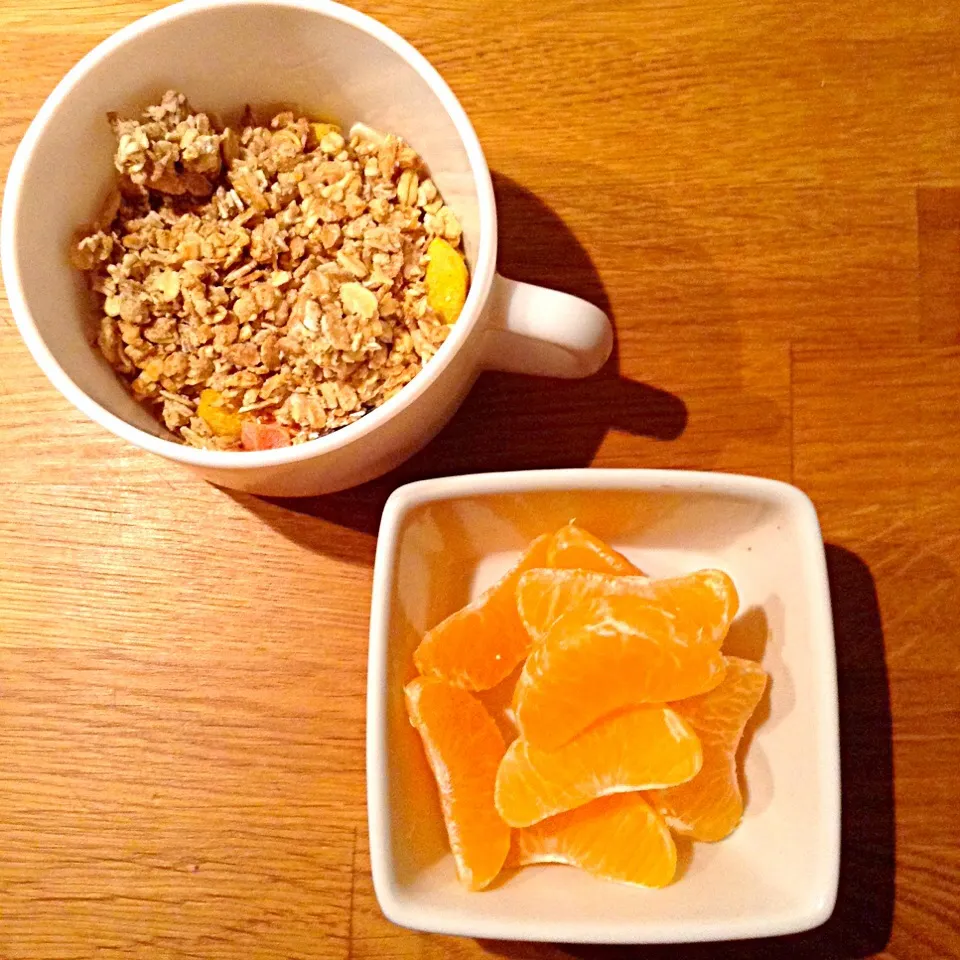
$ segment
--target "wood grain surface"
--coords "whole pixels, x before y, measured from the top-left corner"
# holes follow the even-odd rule
[[[616,355],[598,378],[571,384],[486,374],[453,422],[425,452],[386,479],[344,494],[302,502],[269,502],[215,490],[124,444],[87,421],[54,391],[29,357],[0,298],[0,959],[295,958],[758,958],[944,960],[960,956],[960,91],[960,23],[955,0],[596,0],[363,0],[358,5],[413,40],[446,76],[473,119],[497,179],[504,273],[587,296],[610,310],[619,335]],[[461,941],[403,931],[382,919],[371,888],[365,819],[363,721],[367,618],[376,524],[388,491],[409,478],[492,469],[592,465],[732,470],[793,481],[814,498],[828,543],[842,693],[844,828],[840,905],[824,929],[784,940],[695,947],[603,949]],[[161,3],[150,0],[8,0],[0,6],[0,176],[32,116],[63,73],[100,39]]]

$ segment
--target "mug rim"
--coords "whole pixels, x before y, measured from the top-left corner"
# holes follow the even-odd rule
[[[15,323],[32,356],[53,385],[86,416],[119,437],[154,454],[198,468],[237,471],[275,467],[314,459],[359,441],[410,406],[434,383],[474,331],[491,290],[495,270],[497,246],[496,208],[491,177],[483,150],[465,110],[438,71],[410,42],[374,18],[332,0],[184,0],[131,22],[95,46],[64,75],[36,113],[16,151],[7,178],[0,229],[0,248],[9,251],[2,264],[3,280]],[[380,406],[327,435],[283,448],[261,451],[226,451],[195,448],[145,431],[106,409],[78,386],[53,355],[35,323],[21,284],[17,224],[24,179],[42,135],[46,132],[53,113],[89,73],[91,68],[131,41],[158,26],[210,10],[257,6],[290,8],[342,22],[367,34],[406,61],[427,83],[454,124],[466,152],[478,201],[479,222],[477,254],[465,305],[448,338],[414,378]]]

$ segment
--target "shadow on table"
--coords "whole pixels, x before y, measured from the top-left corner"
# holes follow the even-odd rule
[[[398,485],[418,479],[466,473],[541,468],[589,466],[610,428],[667,442],[681,436],[687,424],[687,409],[683,400],[663,390],[620,376],[617,339],[609,360],[597,374],[584,380],[562,380],[484,372],[455,417],[425,449],[387,476],[341,493],[302,499],[272,500],[232,493],[237,500],[283,534],[325,553],[337,553],[343,537],[331,537],[324,525],[311,524],[307,517],[367,534],[376,533],[384,501]],[[598,273],[586,250],[554,211],[534,194],[505,176],[493,174],[500,218],[499,268],[510,277],[558,289],[593,302],[611,316],[610,303]]]
[[[828,923],[808,933],[776,938],[721,943],[640,947],[598,947],[480,941],[482,946],[494,956],[554,960],[570,957],[585,960],[798,960],[854,960],[883,952],[891,934],[894,907],[895,837],[891,716],[882,627],[874,580],[868,566],[853,552],[833,544],[826,547],[835,628],[838,665],[843,802],[840,882],[836,910]]]

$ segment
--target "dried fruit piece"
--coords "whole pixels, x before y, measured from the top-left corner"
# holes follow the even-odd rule
[[[411,722],[421,735],[429,763],[436,779],[442,810],[459,879],[470,890],[481,890],[499,874],[510,847],[510,828],[501,820],[494,806],[494,786],[497,768],[506,746],[495,722],[479,701],[468,692],[437,680],[419,677],[405,687],[407,711]]]
[[[265,424],[253,419],[248,418],[243,420],[241,432],[241,443],[244,449],[250,451],[276,449],[291,446],[291,441],[289,431],[279,424]]]
[[[702,841],[718,841],[729,835],[740,823],[744,807],[737,774],[736,752],[746,724],[762,698],[768,677],[758,663],[734,657],[726,657],[726,674],[720,685],[707,693],[671,705],[696,731],[703,748],[703,766],[695,778],[680,785],[650,792],[646,797],[676,831]]]
[[[483,690],[495,686],[512,672],[528,652],[531,641],[518,616],[514,594],[518,579],[525,571],[541,566],[545,561],[549,536],[541,536],[532,542],[515,566],[475,601],[448,617],[426,634],[414,653],[414,661],[420,673],[444,679],[448,682],[468,689]]]
[[[674,841],[666,824],[638,792],[602,797],[576,809],[542,821],[534,826],[514,831],[512,848],[506,865],[510,867],[541,863],[562,863],[579,867],[597,877],[652,888],[664,887],[672,881],[676,872],[677,856]]]
[[[236,437],[241,434],[242,426],[241,418],[226,402],[218,391],[211,389],[206,389],[201,392],[197,408],[197,414],[208,426],[215,435],[223,437]]]
[[[456,323],[465,302],[468,283],[468,271],[463,257],[451,244],[441,237],[434,237],[427,250],[428,260],[425,277],[428,305],[449,324]]]
[[[539,750],[520,738],[510,745],[500,764],[497,775],[495,801],[501,817],[512,827],[525,827],[551,816],[580,806],[600,796],[634,790],[645,790],[687,782],[699,772],[702,761],[700,742],[690,726],[673,711],[658,705],[631,708],[599,721],[555,751]]]
[[[329,133],[335,133],[342,136],[342,129],[338,124],[327,122],[311,122],[309,125],[311,134],[318,145]]]

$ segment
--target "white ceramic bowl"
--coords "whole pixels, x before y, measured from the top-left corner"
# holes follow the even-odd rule
[[[427,443],[454,413],[482,369],[498,369],[567,377],[591,374],[607,359],[613,342],[609,321],[600,309],[573,296],[505,279],[496,274],[497,220],[491,180],[482,149],[464,111],[442,78],[410,44],[370,17],[328,0],[185,0],[136,21],[96,47],[67,74],[42,107],[17,150],[7,181],[0,232],[4,282],[15,320],[30,351],[55,386],[91,419],[137,446],[185,466],[216,483],[256,493],[283,496],[317,494],[345,488],[386,472]],[[133,398],[89,343],[90,308],[81,280],[66,258],[74,231],[94,218],[113,180],[114,141],[105,118],[108,111],[134,116],[173,86],[188,95],[196,107],[229,116],[246,104],[294,103],[317,116],[335,118],[347,126],[358,120],[405,137],[423,156],[444,197],[460,217],[472,276],[465,308],[447,340],[420,374],[386,403],[354,423],[320,439],[282,449],[247,453],[199,450],[181,444]]]
[[[410,928],[475,937],[545,941],[639,943],[704,941],[788,934],[813,928],[828,919],[835,903],[839,869],[840,807],[838,712],[833,631],[823,544],[814,507],[802,491],[777,481],[721,474],[644,470],[559,470],[494,474],[422,481],[398,489],[385,506],[377,549],[370,634],[367,717],[367,780],[373,879],[379,903],[388,919]],[[741,610],[724,648],[729,652],[760,658],[770,677],[768,714],[747,730],[745,768],[748,797],[744,821],[731,837],[718,844],[697,844],[679,879],[665,890],[649,891],[597,880],[575,869],[554,865],[525,868],[481,894],[464,891],[456,880],[432,780],[417,735],[407,721],[401,688],[414,674],[411,655],[423,632],[497,579],[532,538],[573,519],[605,539],[655,577],[717,566],[732,574],[741,596]]]

